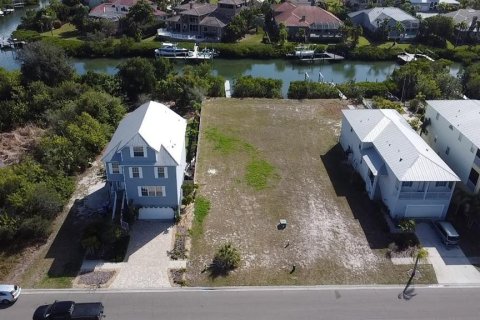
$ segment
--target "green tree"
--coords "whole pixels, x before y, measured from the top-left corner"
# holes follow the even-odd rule
[[[464,21],[462,21],[456,25],[455,26],[456,36],[455,43],[455,47],[457,46],[459,42],[460,36],[464,34],[464,33],[468,28],[468,26],[466,22]]]
[[[153,8],[147,1],[141,0],[129,9],[129,10],[125,18],[121,19],[120,24],[128,36],[133,37],[136,41],[140,41],[144,34],[144,27],[150,25],[154,20]]]
[[[288,37],[288,33],[287,29],[283,23],[280,23],[279,28],[279,42],[281,46],[285,45],[285,44],[287,41]]]
[[[41,41],[27,44],[24,49],[18,52],[18,58],[21,62],[21,68],[22,78],[24,82],[41,81],[50,86],[56,85],[64,81],[72,79],[74,72],[63,49]]]
[[[239,252],[237,248],[232,245],[234,244],[230,243],[223,244],[216,252],[212,262],[211,270],[213,274],[227,274],[231,271],[239,267],[241,261],[241,257]]]
[[[117,76],[119,77],[122,89],[126,94],[129,99],[134,100],[138,99],[138,96],[143,93],[151,93],[155,85],[156,78],[155,77],[155,68],[149,60],[145,58],[135,57],[127,60],[119,65],[119,69]]]
[[[472,99],[480,99],[480,63],[475,63],[465,68],[462,77],[462,81],[463,87],[465,91],[466,96]]]
[[[75,103],[76,103],[76,110],[78,114],[85,112],[101,123],[109,125],[112,129],[116,127],[125,114],[126,110],[119,98],[113,97],[107,93],[91,90],[82,94]]]

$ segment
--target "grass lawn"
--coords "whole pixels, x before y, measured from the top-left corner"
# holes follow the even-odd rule
[[[245,44],[258,44],[262,43],[263,37],[263,33],[264,35],[263,29],[259,28],[257,32],[254,34],[250,34],[244,35],[246,36],[239,41],[239,42]]]
[[[344,155],[337,144],[340,126],[342,103],[338,100],[307,100],[303,101],[264,99],[213,99],[203,103],[196,178],[199,185],[198,193],[201,197],[201,232],[192,232],[192,246],[187,273],[187,284],[194,286],[240,285],[323,284],[389,284],[406,282],[411,265],[395,266],[385,256],[387,247],[391,240],[377,208],[352,181],[351,171],[342,163]],[[220,245],[229,241],[240,250],[242,258],[241,267],[226,277],[212,277],[203,269],[211,263],[214,253]],[[435,283],[436,279],[432,267],[422,265],[420,282]],[[288,224],[284,230],[277,230],[278,219],[286,219]],[[191,230],[198,228],[198,221]]]
[[[79,34],[75,26],[69,23],[66,23],[59,28],[57,29],[53,29],[52,31],[48,31],[40,34],[43,36],[49,37],[53,36],[54,37],[58,37],[64,39],[82,41],[78,37]]]
[[[393,41],[388,41],[383,43],[377,46],[380,48],[396,48],[407,49],[409,48],[411,44],[409,43],[396,43],[395,46]]]
[[[360,36],[359,39],[358,46],[360,47],[370,45],[370,41],[366,38],[364,36]]]

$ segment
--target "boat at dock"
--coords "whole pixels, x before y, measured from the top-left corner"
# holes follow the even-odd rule
[[[177,44],[173,43],[169,43],[165,42],[166,43],[162,43],[162,47],[158,49],[155,50],[155,55],[158,57],[178,57],[176,56],[184,57],[188,55],[189,54],[189,50],[185,48],[178,47]]]
[[[22,47],[27,43],[24,41],[20,41],[16,39],[9,38],[7,39],[0,37],[0,49],[5,50],[9,49],[13,49],[21,47]]]
[[[408,62],[420,60],[435,61],[434,59],[427,55],[422,53],[412,53],[404,52],[404,53],[397,55],[397,57],[400,63],[408,63]]]
[[[164,50],[171,44],[169,43],[164,43],[161,49],[155,49],[155,57],[161,57],[171,59],[194,60],[209,60],[214,58],[219,53],[214,50],[204,48],[201,51],[196,43],[193,50],[188,50],[184,48],[178,48],[175,46],[175,50],[182,49],[182,51],[168,51],[171,49]],[[176,52],[173,55],[172,52]],[[186,52],[183,50],[187,50]]]
[[[327,52],[325,51],[321,52],[317,52],[313,49],[310,49],[304,46],[300,46],[295,48],[294,52],[286,55],[288,59],[289,58],[295,59],[299,61],[311,62],[320,61],[339,61],[344,60],[344,57],[336,54]]]

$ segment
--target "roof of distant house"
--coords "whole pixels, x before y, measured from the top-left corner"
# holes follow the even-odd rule
[[[388,19],[392,19],[399,22],[406,21],[411,21],[413,20],[418,21],[418,19],[398,8],[394,7],[376,7],[373,8],[362,10],[350,13],[347,15],[351,18],[355,17],[361,14],[366,14],[371,24],[372,22],[379,20]]]
[[[427,104],[440,114],[444,118],[455,128],[471,141],[477,148],[480,148],[480,132],[479,128],[480,120],[480,100],[427,100]]]
[[[207,15],[213,12],[217,9],[217,6],[212,4],[207,3],[197,6],[193,6],[190,10],[190,8],[185,10],[181,12],[182,15],[201,16]]]
[[[142,105],[132,112],[125,116],[118,126],[112,138],[104,152],[103,160],[107,161],[111,160],[115,152],[119,151],[124,147],[138,134],[145,142],[150,147],[158,152],[164,149],[177,165],[181,163],[185,140],[186,120],[162,104],[154,101],[150,101]]]
[[[362,142],[369,142],[373,144],[375,150],[385,163],[392,171],[399,181],[459,181],[458,177],[448,166],[431,148],[410,126],[407,122],[396,110],[390,109],[373,109],[371,110],[342,110],[345,117],[348,122]]]
[[[445,16],[450,17],[454,20],[455,24],[461,23],[463,21],[468,22],[466,23],[471,24],[475,16],[476,18],[480,17],[480,10],[468,9],[460,9],[455,11],[443,14]]]
[[[314,25],[327,25],[336,29],[344,23],[337,17],[331,13],[316,6],[295,3],[293,2],[284,2],[273,7],[276,22],[284,24],[287,27],[308,27]]]
[[[206,26],[217,27],[222,28],[226,26],[227,24],[220,19],[219,17],[213,16],[207,16],[200,21],[199,25]]]
[[[129,8],[135,5],[139,0],[117,0],[113,1],[107,2],[92,8],[89,13],[89,16],[107,19],[111,20],[116,21],[125,16],[129,12],[116,8],[119,7],[125,7]],[[166,16],[167,14],[163,11],[159,10],[152,2],[151,4],[154,16]]]
[[[218,3],[225,4],[240,5],[245,3],[247,1],[245,0],[219,0]]]

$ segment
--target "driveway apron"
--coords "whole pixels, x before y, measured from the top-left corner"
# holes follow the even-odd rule
[[[428,259],[434,268],[437,278],[438,284],[480,284],[480,274],[474,266],[470,262],[461,249],[457,246],[447,246],[442,242],[430,223],[419,223],[416,228],[416,233],[423,247],[425,247],[428,251]]]
[[[132,226],[131,237],[127,252],[126,259],[116,277],[110,287],[113,288],[127,288],[132,289],[151,288],[170,287],[168,272],[171,260],[168,256],[167,251],[171,250],[173,246],[174,224],[154,221],[147,221],[139,220]]]

